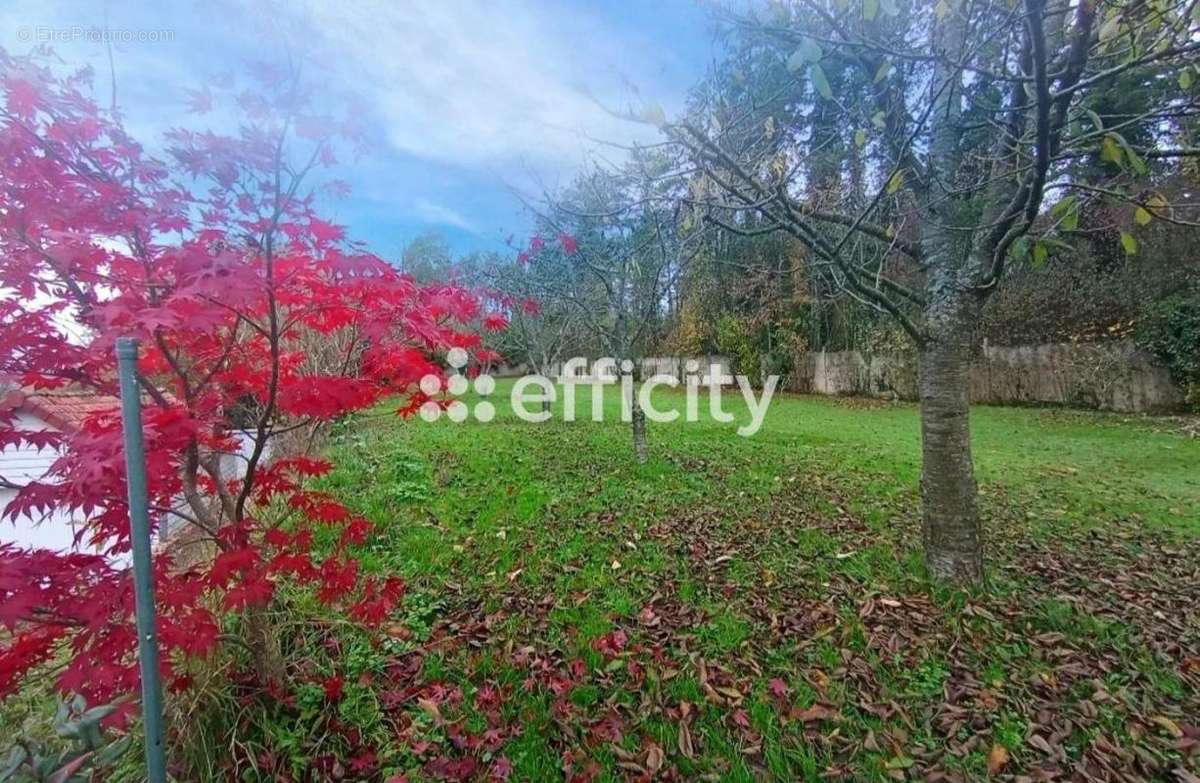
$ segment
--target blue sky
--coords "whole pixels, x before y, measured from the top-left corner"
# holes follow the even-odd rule
[[[502,248],[509,233],[524,234],[529,221],[513,189],[533,194],[540,183],[552,188],[566,183],[590,153],[620,154],[592,139],[621,142],[653,139],[654,129],[613,118],[588,95],[614,107],[653,100],[670,113],[683,105],[688,87],[700,78],[716,51],[704,0],[379,0],[375,2],[274,2],[259,0],[132,0],[125,2],[66,0],[7,0],[0,12],[0,46],[20,53],[52,32],[66,31],[53,48],[66,63],[93,63],[105,96],[110,71],[104,44],[74,37],[73,28],[105,27],[120,31],[166,31],[165,40],[121,43],[114,50],[119,103],[135,136],[151,144],[171,125],[203,125],[205,119],[185,114],[186,90],[252,60],[283,57],[283,38],[299,41],[339,90],[350,90],[362,99],[375,142],[365,157],[340,164],[334,175],[350,182],[353,194],[325,210],[384,257],[396,257],[407,242],[426,229],[442,231],[456,251]]]

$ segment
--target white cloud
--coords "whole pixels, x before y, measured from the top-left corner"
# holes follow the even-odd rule
[[[640,101],[628,85],[635,85],[649,98],[679,105],[682,95],[670,101],[654,95],[655,80],[673,56],[661,46],[645,46],[627,31],[615,31],[584,7],[567,8],[560,4],[463,0],[409,3],[361,2],[312,3],[296,14],[305,20],[348,88],[364,96],[387,128],[386,139],[396,149],[419,157],[473,167],[486,166],[507,174],[526,166],[547,174],[573,169],[595,145],[585,136],[619,142],[655,138],[654,129],[611,116],[591,96],[614,108]]]
[[[414,201],[412,211],[414,216],[430,223],[458,228],[472,233],[476,232],[476,228],[465,216],[453,209],[430,201],[424,198],[418,198]]]
[[[197,118],[186,114],[187,89],[201,87],[217,70],[230,68],[230,63],[207,54],[212,41],[211,26],[201,26],[198,19],[167,6],[135,3],[115,4],[89,2],[85,0],[18,0],[0,6],[0,44],[12,54],[25,54],[37,47],[49,47],[55,56],[42,59],[47,65],[61,59],[63,72],[89,65],[93,70],[93,97],[102,108],[109,107],[113,79],[125,129],[155,154],[162,155],[163,132],[172,127],[195,124]],[[217,114],[224,129],[236,128],[236,115],[219,111],[203,118],[206,127],[217,125]],[[106,29],[112,38],[102,37]]]
[[[387,162],[387,170],[365,170],[352,155],[341,155],[335,175],[351,180],[358,200],[352,208],[379,221],[395,220],[397,207],[408,216],[485,236],[503,203],[507,209],[516,200],[505,195],[504,185],[536,195],[542,182],[551,189],[564,185],[592,153],[618,160],[623,154],[594,140],[622,143],[658,140],[655,128],[619,119],[604,110],[657,102],[670,114],[682,108],[686,86],[701,74],[696,33],[676,24],[646,24],[646,6],[541,0],[212,0],[198,5],[132,0],[115,5],[87,0],[4,0],[0,2],[0,45],[21,52],[15,39],[23,26],[107,25],[114,29],[171,30],[175,40],[156,44],[119,44],[113,48],[119,101],[128,128],[155,154],[163,155],[162,131],[175,125],[229,131],[237,118],[228,96],[218,95],[213,113],[195,117],[186,113],[187,88],[200,88],[219,73],[240,73],[249,60],[277,61],[300,54],[321,103],[323,90],[335,98],[349,92],[363,100],[358,124],[372,137],[367,159]],[[97,98],[106,100],[109,65],[107,47],[91,42],[74,42],[54,47],[69,64],[91,63],[96,69]]]

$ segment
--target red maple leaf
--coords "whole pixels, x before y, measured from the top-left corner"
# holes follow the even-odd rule
[[[344,687],[344,678],[340,676],[333,676],[325,679],[322,683],[322,686],[326,699],[332,702],[337,702],[342,698]]]
[[[508,325],[508,320],[503,314],[497,313],[488,313],[483,320],[483,328],[490,331],[500,331],[506,329]]]

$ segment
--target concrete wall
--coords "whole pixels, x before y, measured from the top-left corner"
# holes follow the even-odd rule
[[[669,376],[679,381],[686,375],[696,375],[702,385],[708,385],[714,367],[718,375],[731,378],[726,385],[732,383],[731,364],[726,357],[718,355],[703,355],[692,357],[646,357],[640,360],[642,376],[647,379],[655,375]],[[587,364],[576,368],[572,378],[575,382],[586,383],[596,377],[615,382],[619,374],[615,363],[610,359],[589,360]],[[549,375],[557,380],[563,380],[563,363],[556,363],[550,367]],[[687,369],[687,361],[695,361],[697,370],[690,374]],[[510,371],[518,368],[506,368],[510,374],[517,374]]]
[[[1183,392],[1171,381],[1168,371],[1127,340],[1098,343],[1001,347],[985,346],[972,365],[970,380],[971,401],[990,404],[1056,404],[1125,412],[1163,412],[1178,408],[1183,402]],[[805,393],[886,396],[909,400],[917,399],[916,357],[909,355],[865,355],[855,351],[806,353],[799,357],[788,385],[791,390]]]

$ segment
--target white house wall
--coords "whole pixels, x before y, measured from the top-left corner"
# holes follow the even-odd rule
[[[62,550],[73,548],[74,530],[70,517],[60,512],[41,518],[20,517],[15,523],[7,518],[0,522],[0,543],[13,544],[23,548]],[[39,450],[28,444],[22,444],[18,447],[10,447],[0,450],[0,476],[8,482],[19,485],[42,478],[58,456],[57,450],[48,447]],[[14,428],[27,431],[57,431],[57,429],[38,417],[19,411],[13,423]],[[17,496],[17,489],[0,488],[0,510]]]
[[[36,518],[20,516],[15,524],[10,520],[0,521],[0,543],[16,545],[21,548],[48,549],[59,551],[76,548],[74,544],[75,527],[70,516],[64,513],[54,513]],[[20,485],[42,478],[59,455],[54,448],[37,449],[27,444],[0,450],[0,477],[13,484]],[[239,478],[244,474],[248,458],[253,449],[253,439],[248,432],[237,432],[238,452],[219,455],[220,472],[226,481]],[[25,412],[19,412],[13,423],[14,428],[27,431],[59,431],[46,421]],[[183,522],[178,518],[166,513],[160,525],[159,534],[164,536]],[[0,511],[17,496],[17,489],[0,488]],[[269,443],[264,452],[264,463],[269,460],[271,449]],[[180,497],[177,508],[186,512],[187,505]]]

